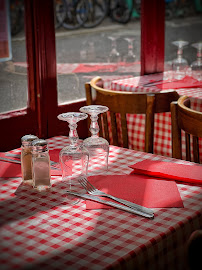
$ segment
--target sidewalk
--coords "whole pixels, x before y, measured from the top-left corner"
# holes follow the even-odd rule
[[[101,32],[112,31],[116,32],[118,30],[125,30],[123,31],[130,29],[129,30],[133,29],[136,30],[136,29],[140,30],[140,20],[134,20],[136,19],[131,20],[128,24],[125,24],[117,23],[113,21],[108,17],[106,17],[102,23],[96,27],[92,28],[84,28],[82,27],[78,29],[74,30],[68,30],[61,26],[61,27],[55,30],[56,35],[56,39],[57,37],[70,36],[82,35]],[[12,37],[12,41],[21,41],[25,40],[24,31],[21,32],[15,36]]]

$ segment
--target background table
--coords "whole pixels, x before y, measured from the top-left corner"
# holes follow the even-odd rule
[[[170,112],[166,113],[155,114],[154,139],[154,153],[160,155],[172,157],[171,136],[171,117]],[[152,80],[156,81],[157,80],[162,79],[162,73],[157,74],[135,77],[115,80],[110,83],[104,83],[113,90],[120,91],[143,92],[159,92],[160,90],[157,86],[147,87],[143,85],[148,83]],[[145,115],[128,115],[127,118],[128,131],[129,141],[129,147],[136,150],[144,151],[144,138],[145,134],[144,129],[144,125]],[[188,95],[191,99],[191,108],[198,111],[202,111],[202,88],[182,88],[180,89],[173,89],[180,95]],[[185,140],[183,135],[182,140],[182,144],[183,158],[185,158]],[[202,141],[202,140],[199,140],[200,146],[202,151]],[[201,150],[201,161],[202,159],[202,152]]]
[[[0,260],[1,270],[8,269],[80,269],[84,270],[115,269],[181,269],[186,270],[184,250],[185,243],[192,231],[202,227],[202,186],[197,186],[186,184],[177,184],[182,199],[184,204],[184,208],[154,208],[155,218],[151,220],[115,209],[86,210],[84,200],[74,206],[68,206],[64,194],[66,187],[61,181],[61,177],[56,176],[51,178],[53,186],[51,191],[46,193],[37,192],[27,185],[22,185],[20,178],[0,179]],[[172,159],[127,149],[120,148],[115,146],[110,146],[109,165],[109,174],[129,174],[132,170],[127,166],[145,159],[171,161]],[[50,149],[61,148],[69,141],[66,137],[55,137],[48,140]],[[180,161],[190,167],[194,164],[184,161]],[[14,154],[20,150],[13,150]]]

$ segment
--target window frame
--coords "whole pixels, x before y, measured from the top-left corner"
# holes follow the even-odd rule
[[[27,70],[28,80],[28,102],[27,109],[23,110],[19,110],[0,115],[1,130],[0,151],[6,151],[20,146],[20,138],[26,134],[35,134],[41,138],[47,138],[58,135],[68,135],[68,128],[66,123],[57,119],[57,115],[63,112],[74,111],[78,111],[80,107],[85,105],[85,101],[74,102],[70,104],[58,105],[57,91],[56,49],[54,19],[54,4],[53,0],[24,0],[25,6],[25,28],[26,42],[27,60],[28,66]],[[141,75],[153,73],[162,72],[164,64],[164,47],[165,25],[165,0],[142,0],[141,15]],[[88,136],[87,125],[87,121],[84,120],[79,124],[78,129],[79,137],[84,138]]]

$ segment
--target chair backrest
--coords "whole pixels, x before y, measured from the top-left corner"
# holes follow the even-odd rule
[[[199,147],[199,138],[202,138],[202,113],[194,110],[190,109],[190,99],[186,96],[181,96],[177,102],[171,102],[171,109],[172,131],[172,156],[178,159],[182,159],[182,129],[185,133],[186,151],[186,160],[192,161],[191,156],[191,142],[190,135],[192,135],[193,143],[193,161],[200,164]]]
[[[117,114],[121,115],[120,116],[120,121],[122,133],[122,137],[123,147],[128,148],[128,135],[126,114],[145,114],[145,152],[153,153],[154,127],[154,113],[166,112],[170,111],[170,105],[171,101],[176,100],[180,97],[176,92],[171,90],[160,93],[142,93],[126,92],[110,90],[103,88],[103,80],[99,77],[94,77],[90,82],[85,84],[87,103],[87,105],[92,105],[94,104],[107,106],[109,109],[111,121],[111,129],[113,141],[113,145],[120,145],[118,137]],[[102,117],[102,122],[99,118],[100,131],[100,135],[109,141],[109,127],[107,119],[107,112]]]

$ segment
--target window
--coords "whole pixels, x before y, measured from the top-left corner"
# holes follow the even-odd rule
[[[2,109],[0,117],[1,131],[0,150],[3,151],[20,146],[20,139],[23,135],[31,133],[43,138],[61,134],[68,134],[67,124],[57,119],[57,115],[63,112],[70,111],[78,111],[80,107],[85,104],[85,97],[83,89],[85,81],[96,75],[103,75],[107,65],[114,71],[104,75],[109,76],[123,76],[138,75],[140,72],[140,68],[129,70],[129,73],[125,72],[127,66],[124,62],[122,72],[114,72],[117,64],[112,62],[108,62],[108,58],[112,43],[109,37],[113,33],[118,34],[118,31],[114,30],[97,34],[96,40],[92,40],[91,35],[87,36],[82,42],[72,46],[67,52],[67,47],[65,43],[59,49],[58,40],[64,38],[58,35],[55,42],[54,8],[53,1],[47,0],[42,1],[36,0],[24,0],[25,36],[24,49],[21,49],[21,55],[20,59],[14,59],[17,63],[12,63],[12,69],[17,70],[23,73],[22,79],[11,80],[24,91],[18,107],[15,103],[8,109],[13,111],[6,114],[6,109]],[[133,44],[137,57],[137,61],[141,60],[141,73],[143,74],[159,72],[163,70],[164,58],[164,12],[164,0],[159,1],[155,0],[150,1],[142,0],[141,21],[141,28],[131,28],[129,32],[134,34],[136,37]],[[80,69],[79,78],[71,71],[72,65],[66,66],[68,70],[68,74],[62,74],[59,68],[59,64],[73,64],[71,58],[72,52],[77,53],[79,68],[91,68],[95,62],[100,64],[100,70],[95,72],[84,72]],[[86,123],[83,121],[78,127],[79,137],[83,138],[87,136]],[[127,41],[122,38],[117,42],[117,50],[123,50],[120,48],[125,48],[124,54],[126,53]],[[64,50],[67,57],[66,59],[59,55],[60,50]],[[13,50],[17,48],[17,40],[15,44],[13,39]],[[73,81],[71,86],[69,77],[72,76]],[[100,56],[101,51],[105,51],[105,55]],[[74,42],[77,42],[78,37],[74,36]],[[71,45],[69,37],[67,43]],[[74,94],[69,96],[67,93]]]

